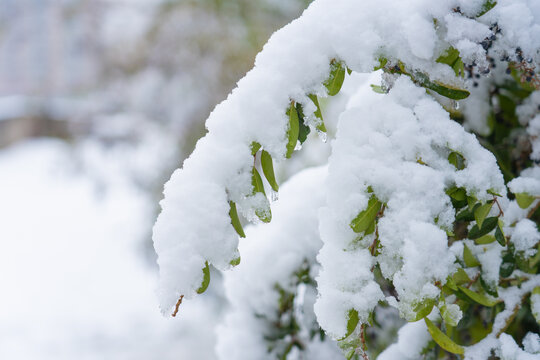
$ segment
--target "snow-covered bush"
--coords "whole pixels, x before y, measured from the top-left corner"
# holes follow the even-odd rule
[[[471,359],[537,359],[540,355],[539,341],[540,301],[539,203],[540,197],[540,89],[540,3],[535,0],[376,0],[316,0],[299,19],[275,33],[257,58],[254,69],[243,78],[229,97],[214,110],[207,121],[208,134],[198,142],[196,149],[166,185],[162,211],[154,228],[154,242],[160,268],[160,297],[163,314],[176,316],[183,300],[205,291],[210,282],[211,267],[226,271],[224,285],[230,308],[218,330],[216,350],[219,359],[358,359],[376,355],[380,359],[460,358]],[[324,166],[300,172],[279,190],[272,163],[299,156],[310,131],[331,139],[331,155]],[[323,98],[337,96],[348,77],[371,73],[379,82],[368,87],[360,84],[338,116],[336,133],[328,134]],[[259,225],[243,230],[240,215]]]

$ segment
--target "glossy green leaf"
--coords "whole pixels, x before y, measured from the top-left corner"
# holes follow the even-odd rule
[[[294,102],[292,102],[288,111],[289,119],[289,126],[287,134],[288,141],[287,146],[286,158],[290,158],[296,146],[298,140],[299,130],[299,119],[297,111]]]
[[[255,167],[253,167],[252,172],[252,178],[253,194],[257,193],[258,192],[262,193],[266,195],[263,184],[262,179],[259,173]]]
[[[467,283],[468,283],[471,281],[469,277],[463,268],[458,268],[458,269],[454,275],[453,276],[453,280],[456,285],[461,285]]]
[[[453,87],[453,86],[445,84],[435,81],[431,81],[428,76],[420,72],[415,72],[411,75],[410,75],[414,82],[415,82],[421,86],[434,91],[443,96],[455,100],[461,100],[467,98],[470,94],[470,92],[466,90]]]
[[[448,159],[449,163],[453,165],[458,170],[463,170],[465,167],[465,159],[462,155],[455,151],[453,151],[449,154]]]
[[[382,206],[382,203],[374,195],[369,199],[367,208],[359,213],[352,221],[350,225],[354,232],[359,233],[364,232],[370,228],[375,221],[376,217]]]
[[[459,289],[472,300],[478,303],[487,307],[491,307],[495,305],[498,301],[491,300],[484,295],[473,291],[465,287],[459,286]]]
[[[205,292],[209,285],[210,281],[210,271],[209,266],[207,261],[205,264],[205,266],[203,269],[203,281],[199,289],[197,289],[197,293],[200,294]]]
[[[298,139],[302,145],[304,143],[311,130],[310,129],[305,123],[305,119],[302,105],[298,102],[296,105],[297,112],[299,119],[299,132]]]
[[[474,216],[478,226],[480,229],[482,226],[483,222],[489,213],[493,205],[493,202],[488,202],[488,203],[481,205],[474,210]]]
[[[242,226],[238,216],[236,205],[233,201],[229,201],[230,206],[229,215],[231,219],[231,223],[233,227],[237,233],[240,237],[245,238],[245,234]]]
[[[346,69],[340,62],[333,60],[331,64],[331,68],[329,77],[324,83],[324,84],[328,91],[328,96],[333,96],[337,94],[340,90],[344,81]]]
[[[450,327],[454,327],[458,325],[458,321],[455,316],[456,314],[451,311],[450,310],[450,306],[449,306],[445,304],[439,307],[440,311],[440,312],[443,319],[447,327],[450,326]]]
[[[456,343],[452,340],[445,334],[426,317],[424,319],[427,326],[429,332],[434,341],[443,349],[451,353],[463,355],[464,353],[464,348]]]
[[[446,193],[452,198],[459,201],[463,201],[466,200],[466,190],[463,188],[458,188],[454,187],[447,190]]]
[[[490,281],[486,280],[482,275],[480,278],[480,283],[485,292],[492,296],[497,297],[498,297],[498,292],[497,285],[494,281]]]
[[[345,336],[338,340],[343,340],[350,336],[353,333],[357,326],[359,322],[359,316],[357,310],[351,308],[348,312],[347,328],[347,332]]]
[[[480,264],[467,245],[464,245],[463,252],[463,258],[464,262],[467,267],[473,267],[480,266]]]
[[[412,322],[418,321],[424,318],[430,314],[436,302],[434,299],[428,299],[419,303],[414,306],[413,310],[415,313],[415,317],[411,319],[408,320]]]
[[[489,244],[495,242],[496,239],[494,235],[490,235],[488,234],[474,240],[476,244],[481,245]]]
[[[481,237],[487,234],[497,227],[498,219],[497,217],[490,217],[484,220],[481,228],[479,228],[477,224],[473,226],[469,232],[468,237],[473,240]]]
[[[517,193],[519,194],[515,194],[516,200],[520,208],[525,209],[529,207],[532,204],[535,199],[535,197],[530,195],[526,193]]]
[[[501,246],[506,246],[506,238],[502,230],[502,227],[500,222],[496,228],[494,237]]]
[[[450,66],[452,66],[456,61],[459,57],[460,54],[458,50],[453,47],[449,47],[451,48],[446,49],[445,53],[438,57],[436,61],[436,62],[446,64]]]
[[[276,181],[274,171],[273,165],[273,161],[271,155],[267,152],[263,150],[261,154],[261,166],[264,174],[268,182],[271,186],[274,191],[278,191],[279,187]]]
[[[316,106],[316,110],[313,114],[320,120],[319,124],[316,127],[316,129],[322,132],[326,133],[326,127],[325,127],[323,118],[319,103],[317,96],[313,94],[309,94],[308,96]]]

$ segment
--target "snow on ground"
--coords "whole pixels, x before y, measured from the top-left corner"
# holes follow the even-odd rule
[[[75,166],[72,148],[63,142],[55,140],[34,140],[0,151],[0,359],[7,359],[203,359],[212,359],[214,337],[211,328],[216,321],[219,304],[213,292],[185,305],[180,318],[166,319],[160,315],[155,292],[156,276],[155,269],[144,259],[143,244],[153,219],[151,198],[126,181],[119,179],[104,191]],[[103,162],[112,160],[104,157]]]

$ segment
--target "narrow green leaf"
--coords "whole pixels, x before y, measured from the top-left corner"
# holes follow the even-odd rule
[[[231,223],[233,227],[240,237],[245,238],[245,234],[238,216],[236,205],[233,201],[229,201],[230,206],[229,215],[231,219]]]
[[[453,165],[458,170],[463,170],[465,167],[465,158],[459,153],[455,151],[453,151],[449,154],[448,159],[449,163]]]
[[[506,246],[506,238],[502,230],[502,227],[499,220],[499,223],[495,231],[495,236],[494,236],[498,243],[502,246]]]
[[[482,225],[485,218],[486,218],[490,211],[493,205],[493,202],[489,202],[487,203],[482,205],[478,207],[474,210],[474,213],[475,219],[479,228],[482,228]]]
[[[253,195],[258,192],[262,193],[266,195],[263,184],[262,179],[259,173],[255,167],[253,167],[252,172],[252,185],[254,190],[253,191]]]
[[[454,281],[456,285],[461,285],[467,283],[468,283],[471,281],[469,277],[463,268],[458,268],[458,269],[454,275],[453,276],[453,281]]]
[[[486,219],[485,219],[483,223],[481,228],[479,228],[477,224],[473,226],[469,232],[468,237],[473,240],[482,237],[482,236],[487,234],[497,227],[498,219],[497,217],[490,217]]]
[[[383,90],[382,86],[378,85],[370,84],[370,86],[375,93],[383,94],[387,93]]]
[[[436,62],[446,64],[450,66],[454,66],[453,65],[459,57],[460,54],[458,50],[453,47],[449,47],[451,48],[446,49],[445,53],[438,57],[436,61]]]
[[[501,197],[502,195],[498,193],[493,189],[489,189],[488,188],[487,193],[492,195],[495,196]]]
[[[448,189],[446,192],[450,197],[458,201],[462,201],[466,200],[466,190],[463,188],[458,188],[455,187]]]
[[[347,329],[347,333],[344,338],[346,338],[352,334],[356,328],[359,322],[359,318],[357,310],[353,309],[350,309],[348,313]]]
[[[352,221],[350,225],[354,232],[359,233],[363,232],[369,229],[371,225],[375,222],[376,217],[382,206],[382,204],[374,195],[369,199],[367,208],[359,213]]]
[[[431,313],[433,308],[435,304],[436,303],[434,299],[427,299],[419,303],[414,306],[413,310],[415,313],[415,317],[409,320],[411,322],[419,321],[427,316]]]
[[[451,353],[463,355],[464,353],[464,348],[456,343],[452,340],[437,327],[426,317],[424,319],[427,326],[429,332],[434,341],[443,349]]]
[[[408,74],[414,82],[423,87],[432,90],[445,97],[455,100],[461,100],[467,98],[470,94],[470,92],[466,90],[453,87],[453,86],[445,84],[435,81],[431,81],[428,76],[420,72],[414,72],[412,75]]]
[[[498,291],[496,282],[492,281],[488,281],[484,279],[485,278],[481,276],[480,279],[480,283],[485,292],[492,296],[497,297],[498,297]]]
[[[309,94],[308,96],[316,106],[316,110],[314,114],[320,121],[320,122],[316,127],[316,129],[322,132],[326,133],[326,128],[324,124],[323,118],[319,103],[317,96],[313,94]]]
[[[384,57],[379,57],[378,62],[379,60],[379,65],[374,68],[373,71],[376,71],[383,68],[387,63],[388,61],[389,60]]]
[[[463,256],[464,262],[467,267],[473,267],[480,266],[480,264],[467,245],[464,245],[463,252]]]
[[[203,276],[203,281],[200,287],[197,291],[198,294],[204,293],[208,287],[210,282],[210,272],[208,262],[207,263],[206,261],[205,266],[203,269],[203,273],[204,277]]]
[[[459,289],[466,295],[471,299],[476,302],[487,307],[492,307],[498,302],[496,301],[491,300],[484,295],[473,291],[465,287],[459,286]]]
[[[516,195],[515,193],[516,200],[520,208],[525,209],[529,207],[533,202],[535,199],[535,197],[530,195],[526,193],[517,193]]]
[[[287,147],[286,158],[290,158],[296,146],[298,140],[299,130],[299,119],[297,111],[294,102],[292,102],[288,111],[289,119],[289,128],[287,134],[288,140]]]
[[[454,280],[451,276],[448,276],[447,281],[445,285],[446,286],[452,290],[457,291],[458,289],[456,284]]]
[[[279,187],[276,181],[274,171],[272,158],[269,153],[264,150],[263,150],[261,154],[261,166],[264,174],[268,182],[271,186],[274,191],[278,191]]]
[[[344,67],[340,62],[333,60],[331,64],[331,69],[329,77],[324,83],[324,84],[328,91],[328,96],[333,96],[340,92],[345,76],[346,69]]]
[[[479,206],[482,204],[478,203],[477,204],[477,200],[475,196],[467,196],[467,202],[469,209],[470,210],[474,210],[475,206]]]
[[[297,113],[299,118],[299,132],[298,139],[302,145],[304,143],[311,130],[310,129],[305,123],[305,119],[302,105],[299,103],[297,103],[296,106]]]
[[[489,244],[494,242],[496,239],[494,235],[490,235],[488,234],[474,240],[476,244],[481,245]]]

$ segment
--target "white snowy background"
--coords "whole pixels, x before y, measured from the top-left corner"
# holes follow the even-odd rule
[[[156,295],[157,267],[150,237],[163,182],[191,150],[195,141],[202,133],[202,124],[212,107],[226,96],[234,84],[253,64],[254,57],[271,33],[298,15],[309,1],[270,0],[229,2],[245,9],[255,25],[240,17],[222,20],[236,10],[224,10],[224,16],[212,1],[112,0],[0,0],[0,359],[212,359],[215,337],[212,329],[220,319],[223,297],[218,274],[213,275],[213,286],[207,293],[186,305],[178,319],[166,319],[160,313]]]

